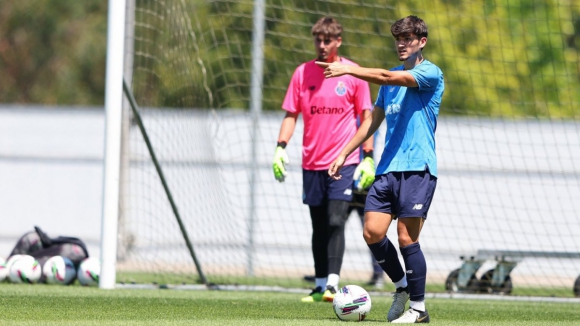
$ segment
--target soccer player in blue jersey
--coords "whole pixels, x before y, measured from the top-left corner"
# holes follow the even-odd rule
[[[437,182],[437,162],[435,150],[435,133],[440,105],[444,90],[443,74],[437,66],[424,58],[423,50],[427,43],[428,29],[423,20],[415,16],[409,16],[396,21],[391,27],[391,32],[395,39],[395,45],[399,60],[404,63],[390,70],[350,66],[334,63],[316,63],[324,68],[326,79],[346,75],[351,75],[366,81],[381,85],[372,115],[364,121],[355,135],[331,165],[328,174],[336,179],[341,179],[340,170],[346,157],[378,129],[382,121],[386,118],[387,128],[384,151],[376,170],[376,177],[367,195],[363,236],[378,263],[395,284],[397,290],[386,320],[395,323],[427,323],[430,319],[425,304],[426,261],[419,244],[419,235],[426,220]],[[398,244],[404,261],[405,269],[401,266],[395,247],[386,236],[389,225],[395,218],[397,222]],[[410,300],[409,309],[405,312],[406,300]]]

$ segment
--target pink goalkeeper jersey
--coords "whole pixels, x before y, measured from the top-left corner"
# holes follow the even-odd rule
[[[282,107],[286,111],[293,113],[302,113],[304,125],[303,146],[303,159],[302,168],[308,170],[326,170],[337,157],[346,144],[351,140],[357,130],[357,119],[363,111],[372,108],[369,86],[367,82],[348,75],[326,79],[323,73],[323,68],[317,66],[313,60],[302,64],[295,71],[289,85]],[[360,162],[360,149],[357,148],[347,159],[344,165],[354,165]],[[358,65],[347,59],[341,57],[341,63],[352,65]]]

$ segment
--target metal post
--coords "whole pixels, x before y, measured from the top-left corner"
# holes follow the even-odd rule
[[[103,188],[103,204],[101,238],[101,271],[99,279],[99,287],[103,289],[114,289],[116,281],[116,260],[119,205],[119,187],[122,122],[123,88],[123,71],[126,4],[125,0],[109,0],[108,15],[105,104],[105,142]]]
[[[256,211],[256,196],[255,192],[256,186],[256,175],[258,167],[257,156],[257,145],[259,130],[259,119],[262,109],[263,64],[264,59],[263,48],[265,28],[265,0],[254,0],[253,25],[252,50],[251,94],[250,109],[252,122],[251,135],[251,164],[249,164],[250,170],[250,201],[248,221],[248,242],[247,257],[248,261],[247,268],[247,274],[252,277],[254,273],[253,259],[254,253],[254,231]]]

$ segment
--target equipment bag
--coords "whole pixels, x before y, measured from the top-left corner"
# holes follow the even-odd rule
[[[61,236],[55,238],[51,238],[38,227],[35,225],[35,231],[28,232],[21,237],[12,251],[10,255],[11,256],[19,254],[23,254],[32,256],[43,266],[46,261],[51,257],[59,255],[70,259],[74,264],[76,269],[80,265],[81,261],[89,256],[88,251],[84,242],[78,238]]]

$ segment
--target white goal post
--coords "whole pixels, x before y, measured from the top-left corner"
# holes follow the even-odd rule
[[[105,289],[115,288],[116,276],[117,237],[119,209],[121,154],[123,101],[123,91],[124,55],[126,0],[109,0],[108,7],[106,75],[105,104],[105,144],[103,190],[102,228],[101,237],[101,272],[99,278],[99,287]]]
[[[126,42],[132,42],[133,30],[129,30],[129,37],[124,33],[127,22],[126,17],[134,18],[135,0],[121,0],[117,1],[109,0],[108,17],[106,83],[106,89],[105,106],[106,120],[103,190],[103,204],[101,246],[101,269],[99,287],[105,289],[115,288],[116,276],[117,248],[121,179],[121,173],[123,122],[123,103],[127,103],[123,98],[123,86],[126,86],[123,73],[125,72],[124,64],[127,60],[125,50]],[[251,109],[253,113],[253,130],[257,132],[257,122],[262,110],[263,54],[265,0],[256,0],[254,5],[252,63]],[[250,216],[248,274],[252,275],[252,232],[251,221],[254,214],[255,199],[251,190],[249,215]],[[249,184],[250,189],[254,188],[255,179],[253,175]],[[254,148],[251,153],[256,153]]]

